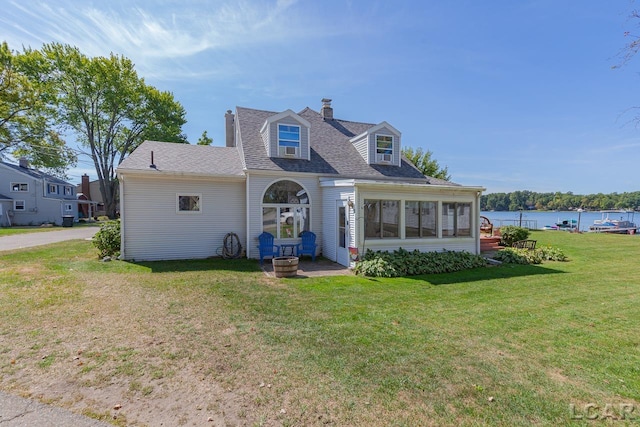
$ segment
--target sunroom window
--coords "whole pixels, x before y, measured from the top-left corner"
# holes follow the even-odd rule
[[[442,202],[442,233],[443,237],[467,237],[471,236],[471,203]]]
[[[405,238],[424,238],[437,236],[437,202],[431,201],[405,201]]]
[[[377,162],[391,162],[393,158],[393,136],[385,135],[376,135],[376,154]]]
[[[270,233],[279,239],[297,238],[301,232],[310,230],[310,217],[309,198],[305,189],[299,184],[293,181],[285,180],[281,180],[271,185],[264,194],[262,208],[263,226],[263,230]]]
[[[365,199],[364,204],[365,238],[399,238],[399,206],[400,202],[396,200],[377,200]]]
[[[292,156],[298,157],[300,148],[300,126],[292,125],[278,124],[278,154],[285,157]]]

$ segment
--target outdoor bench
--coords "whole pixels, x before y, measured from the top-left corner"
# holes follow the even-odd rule
[[[514,248],[531,250],[535,250],[537,240],[521,240],[513,243],[512,246]]]

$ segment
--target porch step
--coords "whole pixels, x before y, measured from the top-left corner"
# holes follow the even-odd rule
[[[498,250],[502,248],[499,244],[501,240],[501,238],[497,236],[495,237],[481,237],[480,240],[480,252],[494,251]]]

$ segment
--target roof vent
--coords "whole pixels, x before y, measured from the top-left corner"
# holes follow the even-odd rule
[[[333,120],[333,108],[331,107],[331,103],[332,99],[324,98],[320,101],[322,102],[321,115],[322,116],[324,120]]]
[[[19,158],[19,167],[27,169],[29,168],[29,162],[27,158],[23,157]]]
[[[151,158],[151,162],[149,166],[151,168],[156,169],[157,167],[154,162],[154,152],[152,151],[150,152]]]

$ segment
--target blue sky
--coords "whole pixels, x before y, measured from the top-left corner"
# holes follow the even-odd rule
[[[568,0],[417,1],[269,0],[208,1],[204,0],[2,1],[1,34],[13,49],[55,41],[77,46],[88,56],[120,54],[132,59],[140,76],[158,89],[171,91],[187,112],[185,131],[193,144],[205,129],[217,145],[224,145],[224,112],[239,106],[278,111],[310,107],[319,112],[322,97],[332,98],[335,118],[374,123],[387,121],[402,132],[403,145],[430,150],[442,166],[447,166],[454,182],[485,187],[489,193],[522,190],[583,194],[640,191],[638,168],[640,129],[628,123],[633,117],[632,107],[640,105],[640,62],[636,59],[616,70],[611,67],[620,63],[619,52],[629,40],[623,32],[640,33],[628,16],[635,5],[632,1]],[[69,174],[72,182],[78,182],[82,173],[94,174],[86,158]]]

